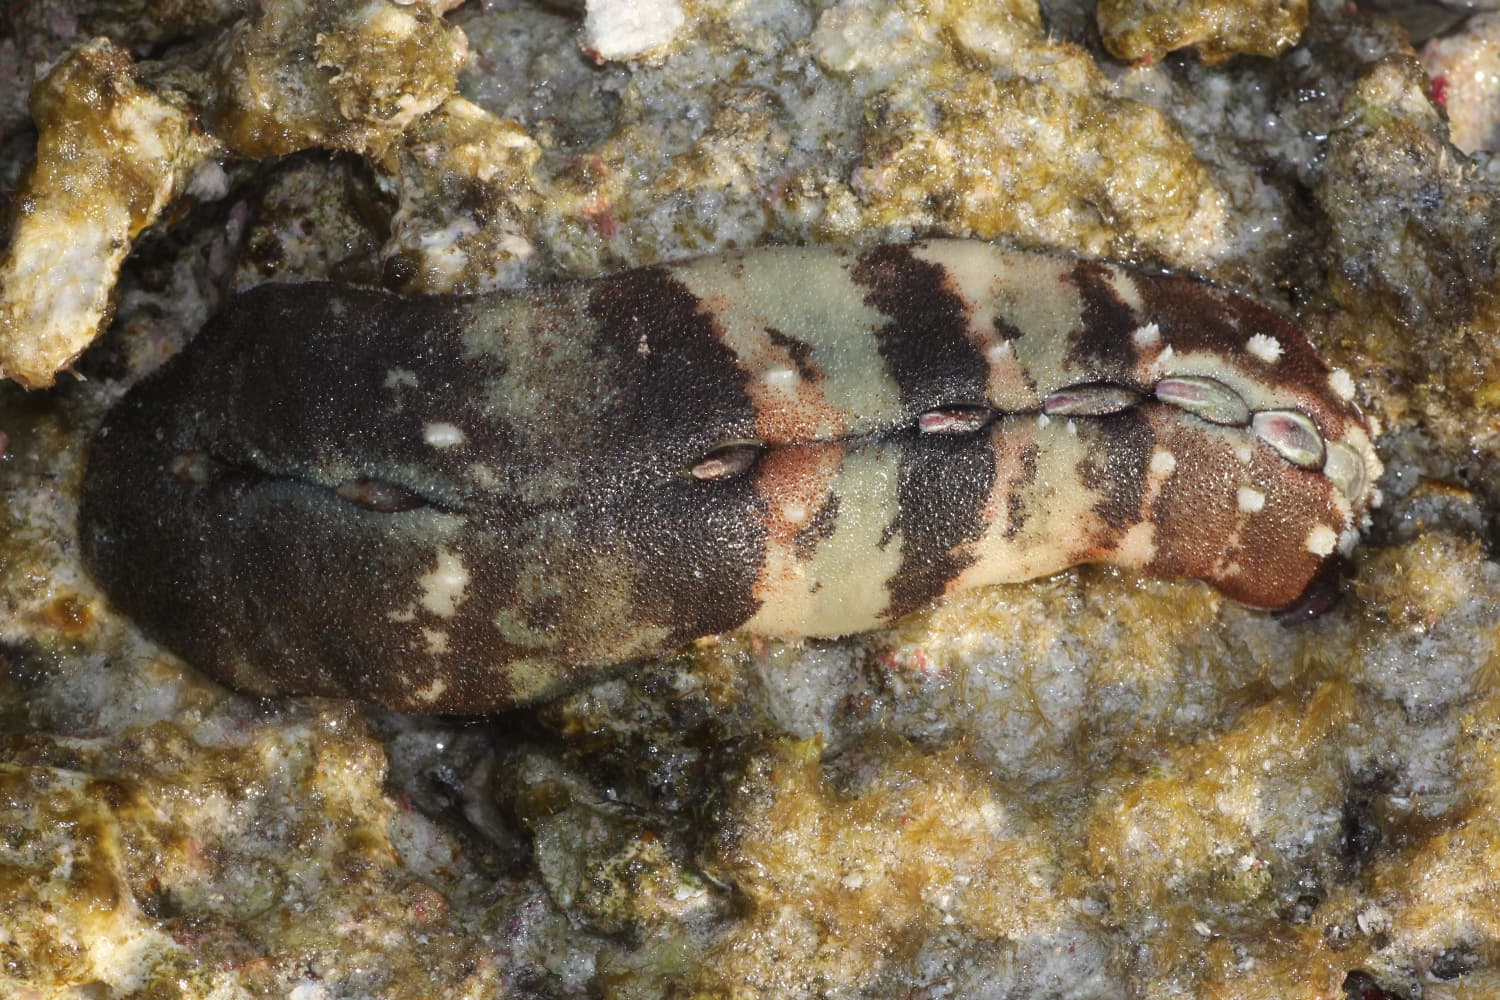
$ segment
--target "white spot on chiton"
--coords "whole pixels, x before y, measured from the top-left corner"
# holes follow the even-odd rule
[[[425,627],[421,631],[428,654],[438,655],[445,654],[448,650],[448,632]]]
[[[808,509],[805,505],[798,503],[793,503],[786,506],[783,510],[783,517],[788,523],[795,524],[800,524],[806,521],[809,515]]]
[[[993,363],[997,363],[1005,361],[1011,358],[1014,354],[1012,343],[1008,340],[1004,340],[992,346],[987,350],[986,355],[989,362]]]
[[[1238,510],[1245,514],[1254,514],[1260,512],[1264,507],[1266,500],[1265,493],[1252,487],[1240,487],[1237,491],[1236,497]]]
[[[1338,545],[1339,535],[1326,525],[1318,524],[1309,532],[1305,541],[1305,546],[1308,551],[1317,556],[1326,556],[1332,553]]]
[[[1248,465],[1252,462],[1253,452],[1248,444],[1241,443],[1236,445],[1233,450],[1236,459],[1243,464]]]
[[[1177,462],[1175,455],[1171,452],[1163,450],[1155,450],[1152,455],[1149,465],[1149,471],[1154,475],[1161,477],[1170,476],[1175,470]]]
[[[649,356],[651,353],[651,348],[647,336],[643,333],[639,338],[637,348],[637,353],[642,356]]]
[[[1281,356],[1283,349],[1280,343],[1275,338],[1265,334],[1257,333],[1249,338],[1246,342],[1245,347],[1248,353],[1268,364],[1275,363]]]
[[[1138,312],[1143,308],[1143,300],[1138,286],[1130,273],[1119,267],[1109,267],[1106,272],[1109,283],[1112,289],[1119,298],[1131,311]]]
[[[431,572],[421,577],[419,581],[423,589],[421,604],[426,610],[435,615],[446,618],[454,616],[458,604],[464,600],[466,587],[471,576],[457,555],[445,548],[439,547],[436,553],[436,566]]]
[[[1331,390],[1340,398],[1346,402],[1352,402],[1354,398],[1356,389],[1353,380],[1344,369],[1334,368],[1328,378],[1328,384]]]
[[[1155,524],[1148,520],[1133,524],[1121,538],[1117,545],[1113,559],[1122,565],[1133,566],[1147,566],[1156,558],[1158,548],[1154,540]]]
[[[1037,428],[1046,428],[1050,423],[1050,418],[1044,413],[1037,416]]]
[[[415,693],[416,698],[422,702],[430,704],[437,701],[446,690],[447,684],[443,678],[435,678],[432,682]]]
[[[766,372],[763,376],[763,381],[768,387],[783,392],[792,392],[796,390],[800,381],[800,377],[794,369],[785,367],[777,367]]]
[[[1159,327],[1155,322],[1151,322],[1137,328],[1132,334],[1132,338],[1137,347],[1144,349],[1158,344],[1161,339]]]
[[[423,432],[424,441],[429,445],[436,448],[445,448],[463,444],[466,438],[462,430],[454,424],[443,422],[432,422],[424,425]]]
[[[1069,419],[1066,425],[1066,429],[1070,435],[1076,436],[1078,432],[1075,420]]]
[[[382,386],[387,389],[408,388],[415,388],[420,384],[415,372],[395,365],[388,370]]]

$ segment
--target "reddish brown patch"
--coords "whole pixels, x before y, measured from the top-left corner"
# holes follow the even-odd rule
[[[768,327],[766,338],[756,340],[744,362],[750,373],[745,385],[755,409],[755,434],[760,439],[770,445],[835,439],[845,434],[849,426],[849,416],[830,401],[824,389],[824,375],[813,359],[809,345]],[[791,391],[765,383],[763,375],[779,369],[794,372],[798,379]]]
[[[1356,409],[1333,395],[1328,384],[1330,370],[1300,329],[1286,317],[1248,298],[1218,289],[1197,279],[1166,275],[1137,275],[1136,282],[1145,303],[1145,318],[1158,324],[1163,340],[1177,352],[1204,351],[1227,356],[1252,378],[1295,394],[1306,412],[1330,440],[1344,436],[1346,421],[1358,420]],[[1266,361],[1248,352],[1246,342],[1257,333],[1274,338],[1282,349],[1275,362]]]
[[[1333,488],[1326,478],[1317,472],[1297,468],[1263,447],[1256,447],[1250,475],[1266,495],[1265,506],[1243,526],[1237,556],[1241,570],[1240,576],[1208,579],[1233,599],[1257,608],[1282,608],[1298,600],[1321,568],[1332,556],[1318,556],[1306,548],[1307,535],[1319,523],[1337,532],[1342,522],[1332,498]]]
[[[44,625],[54,631],[68,637],[78,637],[88,630],[95,619],[90,605],[75,594],[68,594],[52,601],[44,606],[42,613]]]
[[[1158,575],[1204,579],[1232,599],[1255,608],[1282,608],[1298,600],[1327,559],[1307,550],[1307,536],[1318,523],[1337,531],[1341,525],[1326,479],[1317,473],[1292,466],[1264,446],[1254,445],[1249,466],[1236,457],[1232,436],[1158,411],[1159,445],[1175,453],[1178,464],[1151,508],[1158,554],[1148,569]],[[1238,489],[1246,485],[1266,495],[1260,511],[1248,514],[1239,510]]]
[[[836,527],[838,500],[832,489],[843,463],[845,447],[841,444],[773,448],[768,451],[756,467],[755,488],[764,501],[763,515],[766,557],[754,586],[755,599],[760,602],[790,586],[801,587],[790,577],[796,572],[795,563],[810,558],[818,546]],[[791,559],[779,560],[772,555],[777,552],[787,553]],[[801,516],[787,516],[796,510]]]
[[[618,224],[612,203],[600,196],[592,200],[581,209],[587,223],[606,240],[614,240],[618,234]]]
[[[843,444],[829,444],[772,448],[766,451],[756,468],[755,488],[765,501],[765,524],[767,543],[791,551],[795,550],[798,536],[827,505],[833,497],[833,485],[842,467],[844,452]],[[801,509],[802,517],[794,519],[787,517],[788,510]]]
[[[1236,492],[1247,476],[1226,435],[1186,419],[1163,407],[1151,406],[1157,437],[1157,447],[1173,454],[1177,462],[1172,473],[1165,481],[1147,513],[1155,528],[1156,554],[1149,571],[1162,576],[1207,579],[1221,571],[1226,556],[1235,555],[1225,549],[1241,521]]]

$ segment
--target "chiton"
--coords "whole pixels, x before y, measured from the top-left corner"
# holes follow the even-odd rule
[[[1294,325],[1266,307],[1193,279],[955,240],[849,250],[781,248],[651,267],[525,293],[416,299],[320,284],[260,286],[238,297],[183,351],[114,407],[94,441],[83,491],[80,533],[87,564],[116,604],[163,644],[235,687],[257,693],[350,695],[413,711],[481,712],[547,697],[613,666],[661,655],[696,637],[737,630],[776,636],[837,636],[881,626],[961,588],[1046,576],[1078,563],[1105,561],[1159,575],[1203,579],[1246,606],[1292,606],[1358,541],[1381,469],[1347,375],[1329,369]]]

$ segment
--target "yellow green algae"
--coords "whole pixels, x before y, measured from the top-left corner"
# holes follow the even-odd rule
[[[1219,62],[1237,55],[1275,56],[1298,42],[1309,18],[1309,0],[1196,0],[1186,3],[1157,0],[1102,0],[1097,11],[1103,45],[1113,56],[1126,60],[1152,60],[1179,49],[1192,48],[1206,61]]]

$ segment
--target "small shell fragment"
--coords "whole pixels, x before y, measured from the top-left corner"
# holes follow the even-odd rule
[[[1179,407],[1208,422],[1228,426],[1244,426],[1251,421],[1251,412],[1247,404],[1233,389],[1214,379],[1198,376],[1179,376],[1161,379],[1155,386],[1155,394],[1160,401]]]
[[[399,484],[384,480],[369,477],[345,482],[333,490],[337,496],[359,507],[378,513],[396,513],[417,509],[428,505],[425,499],[413,491]]]
[[[987,407],[971,406],[951,406],[924,412],[918,418],[917,424],[920,434],[962,434],[975,432],[983,428],[994,417],[994,411]]]
[[[764,443],[752,440],[723,441],[688,469],[688,474],[698,480],[714,480],[742,474],[751,468],[764,450]]]
[[[1337,487],[1344,496],[1352,501],[1363,496],[1366,483],[1366,472],[1363,458],[1350,446],[1340,442],[1335,442],[1328,445],[1326,458],[1323,468],[1324,473]]]
[[[1078,384],[1049,394],[1043,401],[1042,410],[1046,415],[1091,416],[1101,416],[1121,412],[1139,403],[1142,396],[1133,389],[1112,383]]]
[[[1251,423],[1254,434],[1295,466],[1310,469],[1322,469],[1325,456],[1325,445],[1322,437],[1312,420],[1301,412],[1286,410],[1270,410],[1255,413]]]

